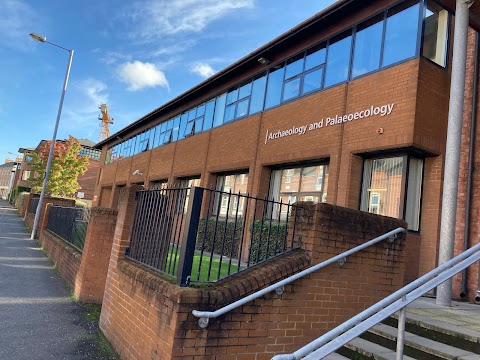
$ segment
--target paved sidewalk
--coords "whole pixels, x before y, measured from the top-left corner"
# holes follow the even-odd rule
[[[30,240],[30,236],[16,210],[4,201],[0,199],[0,359],[18,360],[33,359],[51,360],[66,359],[111,359],[108,355],[100,355],[98,345],[97,324],[86,317],[89,309],[71,299],[67,290],[36,241]]]
[[[445,307],[436,305],[434,298],[423,297],[418,299],[408,306],[407,307],[407,314],[411,314],[419,316],[429,319],[430,322],[437,322],[451,325],[451,329],[459,328],[464,329],[468,329],[479,333],[480,338],[480,305],[466,302],[452,301],[451,307]]]

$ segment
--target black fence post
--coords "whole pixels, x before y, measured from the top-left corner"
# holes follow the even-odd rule
[[[192,187],[189,196],[189,202],[186,217],[185,216],[184,230],[181,248],[178,268],[177,283],[180,287],[185,287],[189,286],[193,260],[195,251],[196,240],[203,196],[204,188]]]

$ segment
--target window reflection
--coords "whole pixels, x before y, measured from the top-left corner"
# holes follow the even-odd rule
[[[403,3],[398,6],[388,10],[387,15],[387,19],[383,58],[383,66],[387,66],[416,55],[419,8],[419,4],[412,5],[411,7],[412,1]]]
[[[282,90],[284,71],[283,65],[280,65],[281,67],[277,69],[273,68],[270,71],[268,78],[268,84],[267,88],[266,97],[265,108],[267,109],[280,104]]]
[[[332,39],[331,45],[329,45],[325,79],[325,87],[340,83],[345,81],[348,79],[351,45],[352,43],[351,30],[350,30]]]
[[[359,25],[356,32],[355,39],[355,46],[352,71],[352,78],[378,69],[380,65],[380,60],[381,44],[383,33],[383,13]]]

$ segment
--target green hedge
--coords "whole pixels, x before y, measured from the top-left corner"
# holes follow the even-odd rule
[[[28,187],[21,186],[17,186],[11,191],[10,201],[12,204],[14,203],[17,197],[20,193],[25,192],[29,193],[31,189]]]
[[[286,224],[271,223],[267,220],[264,220],[263,225],[261,221],[255,221],[253,228],[253,235],[251,243],[250,256],[250,264],[254,264],[273,257],[278,254],[282,253],[286,247],[288,238],[287,233],[288,230]]]
[[[212,252],[212,247],[215,254],[236,258],[239,256],[239,250],[242,234],[243,219],[238,219],[235,229],[235,222],[218,221],[215,235],[215,219],[208,220],[200,219],[197,235],[196,250],[202,250],[202,243],[204,243],[204,252]],[[251,243],[250,258],[250,264],[254,264],[272,257],[283,252],[287,245],[288,238],[287,233],[288,230],[286,224],[270,224],[268,220],[264,220],[263,227],[261,221],[255,221],[253,225],[253,234]],[[252,224],[245,231],[252,234]],[[222,246],[225,236],[225,244],[222,255]],[[234,248],[232,254],[232,242]],[[270,240],[269,237],[269,227],[270,229]]]
[[[212,247],[215,254],[221,255],[229,257],[237,258],[239,254],[239,248],[242,235],[243,218],[238,218],[236,224],[236,229],[235,226],[235,222],[227,222],[220,220],[217,222],[216,235],[215,237],[215,225],[216,221],[213,219],[201,219],[199,223],[197,235],[196,250],[202,250],[202,243],[204,243],[203,251],[208,252],[212,252]],[[222,245],[225,239],[225,244],[222,255]],[[234,247],[232,254],[232,242]]]

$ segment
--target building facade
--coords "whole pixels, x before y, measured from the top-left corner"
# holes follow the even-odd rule
[[[341,0],[183,94],[158,108],[95,146],[102,150],[100,174],[93,203],[105,207],[116,207],[119,191],[127,184],[141,184],[148,188],[177,184],[193,184],[289,202],[303,201],[324,202],[407,220],[409,233],[409,281],[427,272],[437,265],[453,45],[454,1],[351,1]],[[457,230],[456,252],[463,251],[463,230],[469,229],[468,246],[475,242],[479,232],[475,210],[467,219],[465,208],[467,185],[477,178],[467,179],[468,169],[475,166],[468,159],[470,153],[476,162],[473,145],[477,132],[471,137],[469,131],[477,120],[474,76],[478,55],[476,48],[477,32],[472,25],[468,32],[467,82],[466,86]],[[470,299],[476,294],[477,269],[467,274]],[[460,297],[460,279],[455,279],[456,297]],[[470,202],[473,210],[479,200],[473,196]]]

